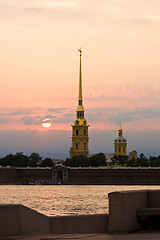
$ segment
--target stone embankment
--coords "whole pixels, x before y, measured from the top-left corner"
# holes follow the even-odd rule
[[[88,215],[61,216],[52,217],[46,216],[40,213],[22,205],[18,204],[2,204],[0,207],[0,237],[9,236],[33,235],[44,234],[60,234],[65,233],[63,234],[80,233],[78,234],[85,233],[93,233],[91,232],[99,233],[103,233],[107,232],[108,214]]]
[[[39,213],[29,208],[22,205],[12,204],[6,204],[0,205],[0,237],[15,236],[35,235],[44,234],[77,234],[110,233],[121,233],[141,230],[144,229],[150,230],[155,229],[160,229],[160,221],[156,221],[160,218],[160,190],[140,190],[138,191],[129,191],[115,192],[109,193],[109,214],[83,215],[67,216],[63,216],[49,217]]]

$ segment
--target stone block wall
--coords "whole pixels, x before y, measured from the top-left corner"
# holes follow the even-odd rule
[[[108,230],[108,214],[97,214],[93,215],[80,215],[68,216],[64,216],[52,217],[51,226],[51,233],[58,234],[64,233],[67,234],[75,233],[79,234],[92,233],[106,233]]]
[[[136,213],[137,210],[143,208],[160,208],[160,190],[141,190],[137,191],[127,191],[115,192],[109,193],[109,217],[107,214],[85,215],[64,216],[50,217],[46,216],[35,211],[22,205],[10,204],[0,204],[0,237],[24,235],[53,234],[68,234],[75,233],[79,234],[90,233],[94,233],[121,232],[128,232],[138,230],[141,228],[140,223],[138,220]]]
[[[1,237],[6,236],[13,236],[17,235],[17,236],[21,234],[20,223],[20,207],[19,205],[7,204],[6,205],[2,204],[0,206],[0,235]]]
[[[48,234],[53,234],[51,233],[57,234],[82,233],[103,233],[107,232],[108,218],[108,214],[92,215],[85,215],[69,216],[65,216],[49,217],[29,208],[19,204],[2,204],[0,207],[0,237],[15,236],[31,235]]]
[[[137,209],[147,207],[147,190],[142,190],[138,191],[127,191],[115,192],[109,193],[109,219],[108,228],[109,232],[123,232],[134,231],[140,229],[140,224],[136,215],[136,211]]]

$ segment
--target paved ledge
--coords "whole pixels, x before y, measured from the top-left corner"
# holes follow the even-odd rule
[[[142,209],[138,209],[136,212],[136,215],[139,216],[160,216],[160,208],[140,208]]]
[[[13,237],[4,238],[0,238],[0,240],[56,240],[54,239],[61,240],[70,239],[75,240],[73,239],[82,240],[152,240],[159,240],[160,238],[160,232],[135,232],[137,233],[118,234],[67,234],[55,235],[57,234],[51,235],[46,235],[28,236]]]

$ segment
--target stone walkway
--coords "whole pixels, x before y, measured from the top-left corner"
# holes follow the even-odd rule
[[[160,232],[138,232],[134,233],[118,234],[73,234],[49,235],[30,236],[9,237],[7,238],[0,237],[0,240],[56,240],[54,239],[61,240],[70,239],[74,240],[78,239],[76,240],[160,240]]]

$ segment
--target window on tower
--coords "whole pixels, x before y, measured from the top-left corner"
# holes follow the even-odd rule
[[[86,135],[86,130],[84,130],[84,135]]]
[[[84,144],[84,150],[86,150],[86,148],[87,144],[85,142]]]
[[[79,125],[79,121],[77,119],[76,121],[76,125]]]
[[[78,144],[76,144],[76,151],[78,148]]]
[[[123,152],[125,152],[125,148],[123,146]]]
[[[121,152],[121,148],[119,146],[119,152]]]
[[[77,129],[76,131],[76,135],[79,135],[79,131]]]
[[[82,105],[82,100],[79,100],[79,105]]]

